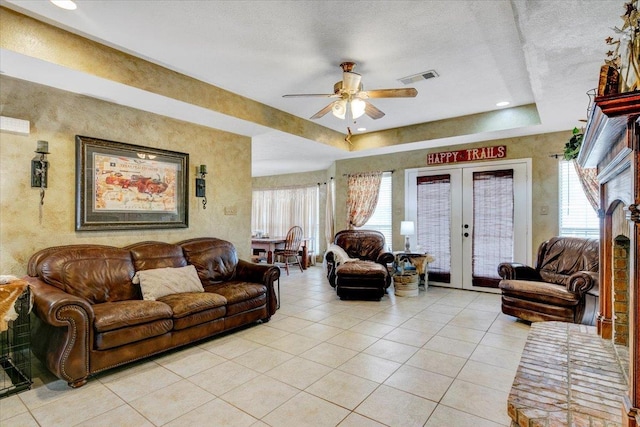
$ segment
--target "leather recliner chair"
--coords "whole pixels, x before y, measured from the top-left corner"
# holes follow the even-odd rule
[[[594,325],[599,302],[599,243],[597,239],[566,237],[553,237],[539,246],[536,268],[517,263],[501,263],[497,270],[502,279],[499,286],[502,291],[502,312],[530,322],[543,321],[561,321]]]
[[[333,251],[328,250],[325,256],[325,262],[327,269],[327,277],[331,286],[335,288],[338,296],[342,299],[367,299],[380,300],[385,294],[391,282],[391,275],[386,265],[394,261],[394,254],[385,251],[385,239],[383,234],[375,230],[341,230],[334,237],[334,245],[338,246],[343,249],[349,259],[348,262],[341,262]]]

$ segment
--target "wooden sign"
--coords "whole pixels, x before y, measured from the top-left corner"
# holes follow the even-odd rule
[[[482,160],[499,159],[506,157],[506,146],[493,146],[453,151],[431,153],[427,155],[427,165],[431,165],[452,163],[478,161]]]

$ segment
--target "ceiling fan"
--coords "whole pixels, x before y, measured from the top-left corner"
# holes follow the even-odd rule
[[[414,88],[381,89],[365,91],[361,82],[361,75],[352,71],[356,64],[353,62],[344,62],[339,65],[343,71],[343,80],[334,84],[334,92],[331,94],[295,94],[283,95],[283,97],[316,97],[339,98],[326,106],[311,117],[311,119],[319,119],[331,111],[333,115],[341,119],[348,117],[354,120],[365,114],[373,119],[378,119],[386,115],[367,100],[371,98],[394,98],[415,97],[418,91]]]

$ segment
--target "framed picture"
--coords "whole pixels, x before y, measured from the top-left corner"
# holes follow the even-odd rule
[[[76,135],[76,230],[109,230],[171,228],[188,228],[188,178],[189,154],[81,136]]]

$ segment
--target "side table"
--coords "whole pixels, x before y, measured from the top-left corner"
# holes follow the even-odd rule
[[[428,288],[428,265],[435,260],[433,256],[428,254],[408,252],[400,251],[402,252],[394,252],[395,257],[394,262],[394,269],[397,274],[404,274],[407,267],[407,263],[411,264],[412,268],[419,274],[419,286],[424,286],[425,290]]]

